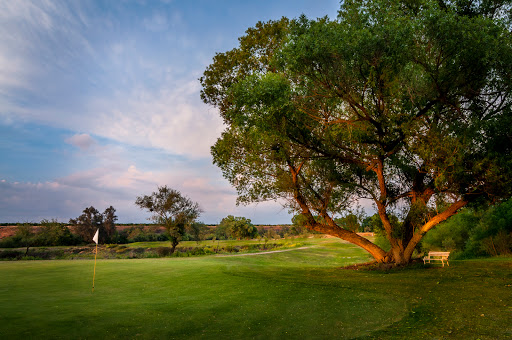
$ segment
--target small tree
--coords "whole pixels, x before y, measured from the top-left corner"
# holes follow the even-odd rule
[[[112,242],[112,240],[116,239],[117,231],[115,224],[118,218],[115,214],[116,210],[113,206],[111,206],[105,210],[103,214],[103,227],[105,234],[105,238],[110,242]]]
[[[55,219],[50,220],[44,219],[40,223],[40,228],[37,234],[38,245],[43,246],[53,246],[68,245],[72,245],[76,244],[76,239],[71,232],[67,226],[59,222]]]
[[[135,204],[142,209],[146,209],[153,214],[149,219],[165,227],[169,236],[171,243],[171,253],[174,253],[176,247],[182,239],[185,233],[186,228],[197,219],[202,211],[198,204],[192,201],[188,198],[184,196],[178,191],[165,186],[159,187],[157,192],[154,192],[150,195],[145,195],[137,198]]]
[[[27,255],[29,251],[30,246],[32,246],[34,242],[35,238],[35,233],[34,233],[31,225],[26,223],[19,226],[18,227],[14,236],[20,240],[20,244],[24,247],[26,247],[26,251],[25,255]]]
[[[338,219],[335,219],[336,223],[343,228],[344,228],[353,232],[358,232],[360,228],[360,222],[357,216],[358,215],[352,214],[354,213],[350,213]]]
[[[191,223],[187,229],[188,229],[188,231],[196,242],[198,243],[203,240],[204,240],[208,231],[208,228],[204,223],[200,222],[194,222],[192,223]]]
[[[304,235],[308,233],[308,230],[305,225],[307,224],[307,219],[301,214],[297,214],[292,217],[292,227],[290,228],[290,232],[295,235]]]
[[[85,241],[91,241],[96,231],[103,223],[103,217],[98,210],[92,206],[84,209],[82,215],[75,219],[70,219],[69,224],[75,226],[75,233],[81,237]]]

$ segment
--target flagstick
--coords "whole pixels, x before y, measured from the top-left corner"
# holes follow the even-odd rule
[[[96,261],[97,254],[98,244],[96,243],[95,259],[94,268],[93,279],[92,292],[94,292],[94,287],[95,277]]]

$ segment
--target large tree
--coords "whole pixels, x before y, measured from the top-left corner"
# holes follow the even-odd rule
[[[196,221],[202,211],[198,204],[194,202],[187,197],[182,195],[179,191],[170,188],[166,186],[159,186],[158,191],[154,192],[150,195],[141,196],[136,198],[135,204],[141,208],[150,211],[152,215],[150,219],[166,228],[171,244],[171,253],[174,253],[176,247],[182,239],[189,225]]]
[[[498,201],[511,195],[512,181],[512,116],[511,112],[512,44],[510,29],[510,1],[348,0],[343,2],[337,20],[300,18],[292,21],[285,19],[258,24],[239,39],[240,46],[227,52],[217,54],[201,79],[203,100],[219,109],[227,127],[212,149],[214,162],[237,190],[239,204],[271,199],[284,199],[290,208],[302,214],[310,229],[339,237],[364,248],[379,262],[409,263],[415,248],[426,233],[439,223],[473,202]],[[362,198],[373,201],[392,248],[387,252],[363,237],[336,224],[335,217]],[[394,214],[400,217],[400,223],[393,223],[389,217]]]

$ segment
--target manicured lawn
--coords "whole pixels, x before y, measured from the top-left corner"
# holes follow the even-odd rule
[[[312,240],[312,248],[263,255],[224,257],[203,257],[97,261],[95,292],[91,292],[93,260],[30,261],[0,261],[0,339],[47,339],[60,338],[79,339],[130,338],[153,339],[215,338],[228,339],[271,339],[294,338],[313,339],[366,337],[370,338],[435,339],[503,339],[512,337],[512,258],[453,262],[449,268],[426,268],[422,266],[388,273],[344,270],[338,267],[368,260],[367,255],[357,247],[331,239]]]

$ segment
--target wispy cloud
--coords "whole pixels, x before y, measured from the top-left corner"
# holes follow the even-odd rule
[[[215,53],[232,48],[245,29],[259,20],[277,19],[283,15],[296,16],[302,11],[301,6],[319,11],[318,1],[337,9],[338,0],[263,1],[263,3],[248,3],[231,0],[222,6],[212,2],[165,1],[116,1],[16,0],[0,2],[0,128],[3,132],[1,137],[0,156],[10,161],[0,165],[0,218],[11,221],[34,220],[57,217],[62,220],[78,216],[85,206],[93,205],[100,210],[110,205],[116,207],[121,220],[126,222],[143,221],[147,216],[133,205],[136,196],[151,193],[160,185],[168,185],[179,190],[201,204],[205,210],[203,217],[206,222],[217,222],[228,214],[243,215],[257,221],[288,222],[289,218],[279,205],[272,203],[261,204],[256,207],[235,207],[236,193],[222,177],[220,171],[211,164],[210,148],[223,129],[223,123],[216,110],[200,102],[198,78]]]
[[[214,110],[210,110],[199,102],[196,97],[200,87],[195,80],[178,84],[173,88],[165,88],[154,94],[146,89],[138,89],[128,94],[124,93],[119,94],[114,100],[107,100],[97,103],[95,111],[101,112],[101,117],[96,121],[100,124],[92,128],[95,133],[104,136],[129,144],[164,149],[171,153],[196,157],[208,157],[210,148],[223,129],[222,121]]]
[[[190,67],[179,51],[172,50],[167,61],[162,59],[163,52],[156,50],[147,50],[143,37],[105,34],[101,43],[96,42],[101,27],[90,27],[87,9],[72,7],[60,2],[16,2],[3,2],[2,18],[6,22],[0,28],[0,93],[4,108],[0,113],[7,121],[14,116],[62,128],[73,129],[79,127],[83,132],[112,139],[132,145],[161,148],[173,153],[198,157],[208,157],[209,147],[222,130],[222,123],[220,118],[199,101],[198,66]],[[162,31],[169,26],[166,14],[156,13],[142,21],[148,29]],[[106,30],[112,19],[95,21]],[[20,98],[31,98],[29,105],[19,105]],[[181,21],[178,14],[173,14],[172,21]]]
[[[157,191],[157,186],[166,184],[179,190],[197,203],[205,210],[200,219],[209,223],[218,223],[226,215],[244,216],[252,219],[254,223],[269,223],[269,219],[274,223],[290,223],[290,218],[282,208],[274,203],[267,202],[256,205],[237,207],[235,203],[236,197],[234,190],[207,177],[202,178],[198,177],[194,181],[184,180],[184,175],[178,176],[160,172],[156,173],[139,171],[134,165],[124,169],[113,170],[103,168],[91,169],[49,182],[27,183],[0,181],[0,215],[4,222],[37,222],[41,220],[54,218],[66,222],[71,218],[78,216],[84,208],[92,205],[101,211],[112,204],[117,210],[120,223],[145,222],[149,216],[148,212],[139,210],[134,204],[136,197]]]

